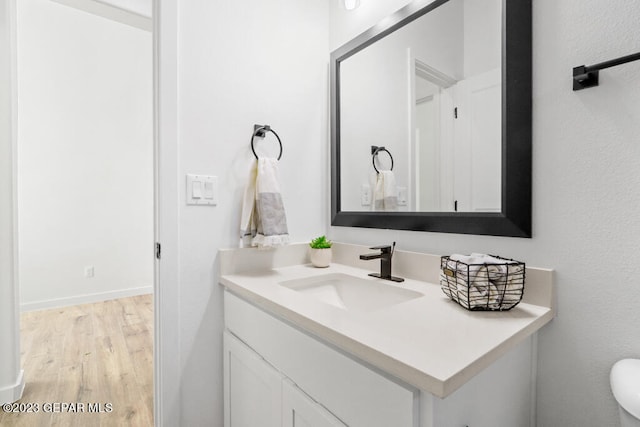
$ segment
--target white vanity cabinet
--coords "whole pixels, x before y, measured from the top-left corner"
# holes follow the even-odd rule
[[[533,340],[527,339],[444,399],[419,390],[376,369],[291,325],[287,321],[272,315],[228,291],[225,291],[224,369],[225,373],[225,427],[281,426],[292,427],[493,427],[524,427],[536,425],[532,420],[533,372]]]
[[[394,251],[396,274],[406,280],[399,286],[370,277],[360,264],[359,255],[368,251],[368,247],[334,242],[334,262],[324,270],[308,265],[308,243],[292,244],[269,252],[249,248],[220,250],[220,284],[224,287],[225,341],[225,427],[263,426],[436,427],[535,427],[536,336],[538,331],[555,317],[553,270],[527,267],[527,289],[521,303],[508,312],[470,312],[449,300],[438,285],[441,258],[436,255]],[[340,299],[341,305],[290,286],[293,282],[301,284],[320,283],[331,285],[339,275],[362,285],[356,301]],[[399,302],[394,299],[399,291],[379,293],[382,285],[393,286],[412,293],[412,298]],[[363,303],[382,300],[387,304],[373,308]]]

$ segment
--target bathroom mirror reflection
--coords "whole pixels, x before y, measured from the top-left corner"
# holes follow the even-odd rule
[[[531,207],[531,0],[419,0],[408,5],[332,53],[332,224],[336,225],[530,237]]]
[[[423,211],[500,212],[501,132],[501,0],[451,0],[343,61],[340,67],[340,134],[342,147],[341,182],[341,205],[345,211],[374,210]],[[396,192],[400,193],[396,204],[390,207],[377,206],[361,192],[375,192],[377,174],[372,164],[370,145],[383,146],[393,155]],[[391,170],[390,155],[377,155],[375,161],[379,170]]]

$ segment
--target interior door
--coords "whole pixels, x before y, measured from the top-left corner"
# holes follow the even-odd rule
[[[501,212],[501,137],[501,122],[495,119],[501,115],[501,78],[500,69],[496,69],[461,81],[457,84],[457,118],[455,122],[455,135],[453,163],[454,171],[454,197],[457,202],[457,210],[463,212]]]

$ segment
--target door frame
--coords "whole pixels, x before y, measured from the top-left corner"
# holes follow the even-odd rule
[[[5,366],[5,370],[0,387],[0,403],[11,402],[21,399],[24,388],[24,372],[21,368],[20,333],[19,285],[18,266],[18,245],[17,162],[17,50],[16,27],[17,23],[16,0],[6,0],[1,7],[0,17],[2,26],[0,37],[3,50],[0,55],[8,58],[8,67],[4,69],[2,73],[4,78],[8,78],[8,99],[3,99],[4,109],[8,114],[8,140],[1,141],[3,151],[9,154],[10,159],[4,164],[10,166],[0,179],[10,179],[9,184],[0,190],[4,202],[8,201],[0,227],[4,227],[1,233],[7,237],[6,246],[0,250],[9,257],[8,262],[2,262],[3,266],[7,268],[8,274],[3,275],[0,285],[10,287],[12,289],[0,289],[1,293],[8,298],[3,303],[2,309],[8,309],[12,314],[4,319],[8,320],[9,326],[2,325],[3,344],[7,347],[0,354]],[[14,375],[15,381],[11,384],[4,384],[7,371]]]
[[[178,125],[178,88],[177,57],[178,39],[177,25],[178,7],[177,0],[153,0],[153,7],[153,106],[154,220],[154,240],[162,244],[161,260],[156,258],[154,264],[154,423],[158,426],[180,425],[180,366],[179,333],[179,232],[178,143],[177,135]],[[12,160],[14,186],[17,190],[17,155]],[[18,225],[14,222],[14,239],[18,242]],[[16,95],[16,80],[11,81],[14,99]],[[20,286],[16,276],[14,285],[16,294]],[[19,326],[16,322],[17,342],[19,346]],[[17,202],[14,196],[14,209],[17,209]]]
[[[418,149],[417,145],[418,141],[416,135],[416,108],[419,100],[416,97],[416,92],[417,78],[419,77],[441,88],[441,92],[457,84],[458,80],[437,69],[430,66],[416,57],[411,48],[407,48],[407,66],[408,74],[407,78],[408,104],[408,143],[410,148],[408,151],[409,176],[407,194],[408,194],[408,207],[415,210],[419,204],[419,200],[418,193],[420,185],[418,181],[416,164]],[[439,99],[437,106],[440,118],[443,113],[442,98]],[[439,188],[439,202],[443,211],[447,211],[444,207],[443,201],[442,190]],[[448,155],[440,148],[440,154],[439,164]],[[444,129],[441,119],[439,120],[439,128],[441,133]],[[442,176],[438,177],[442,182]]]
[[[155,242],[161,245],[161,258],[155,257],[154,292],[154,425],[159,426],[179,426],[181,417],[180,374],[180,345],[179,238],[180,234],[179,223],[180,190],[179,186],[178,99],[178,0],[153,0],[153,22],[154,136],[154,226]]]

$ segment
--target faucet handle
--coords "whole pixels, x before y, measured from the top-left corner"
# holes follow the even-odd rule
[[[379,250],[383,253],[387,253],[391,251],[391,246],[389,245],[381,245],[377,246],[368,248],[374,250]]]

